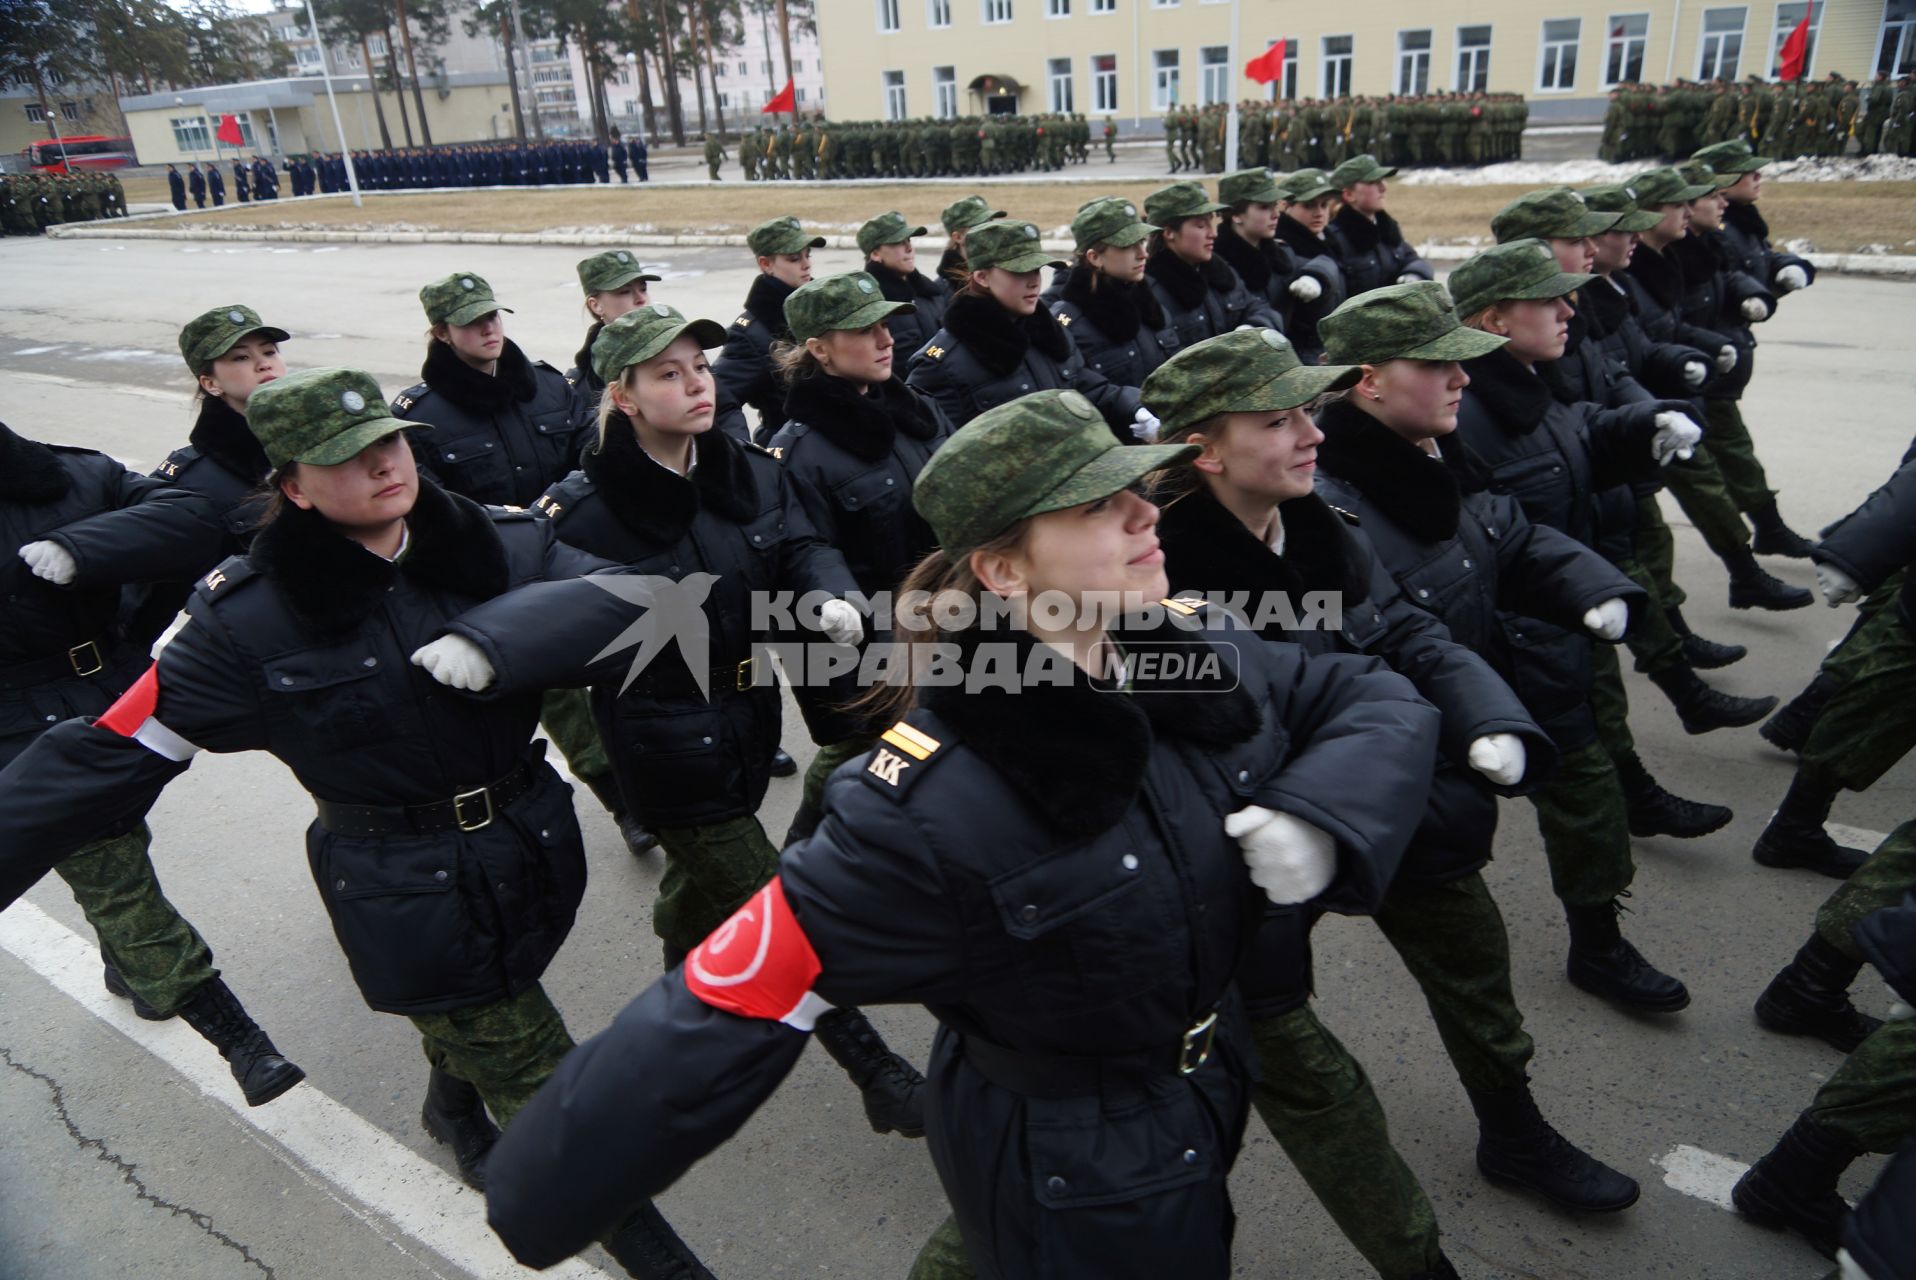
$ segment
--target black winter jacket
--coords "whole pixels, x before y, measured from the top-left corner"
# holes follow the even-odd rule
[[[1151,289],[1183,348],[1247,325],[1282,329],[1282,321],[1266,300],[1252,293],[1224,259],[1215,255],[1201,264],[1188,264],[1167,249],[1159,249],[1146,261],[1145,284]]]
[[[1092,370],[1121,386],[1140,387],[1147,376],[1180,348],[1179,335],[1169,322],[1153,290],[1141,282],[1133,285],[1100,275],[1091,267],[1082,263],[1072,269],[1052,311]]]
[[[575,468],[584,436],[573,416],[572,390],[562,374],[547,363],[530,361],[513,341],[506,341],[493,376],[468,366],[447,343],[432,340],[422,370],[423,381],[398,395],[391,406],[395,417],[432,426],[408,432],[421,471],[445,488],[482,504],[528,506],[552,483]]]
[[[719,386],[737,403],[753,408],[758,420],[752,438],[760,442],[769,440],[782,424],[783,388],[775,374],[771,356],[774,342],[792,337],[783,313],[783,303],[795,289],[764,272],[751,285],[741,312],[727,329],[726,340],[712,369]]]
[[[1685,401],[1700,395],[1715,378],[1714,351],[1706,352],[1688,343],[1653,339],[1643,324],[1638,297],[1626,284],[1627,274],[1613,277],[1598,277],[1578,293],[1577,316],[1607,357],[1613,374],[1611,396],[1581,394],[1575,397],[1616,406],[1629,401],[1654,397]],[[1684,366],[1694,361],[1704,367],[1704,383],[1694,387],[1684,377]]]
[[[1304,364],[1319,363],[1323,346],[1317,336],[1317,323],[1344,301],[1342,271],[1327,254],[1303,258],[1286,238],[1280,237],[1254,245],[1238,236],[1228,224],[1219,228],[1214,253],[1228,263],[1254,296],[1264,301],[1279,319],[1282,330],[1291,338]],[[1292,282],[1305,275],[1316,281],[1322,293],[1311,302],[1300,301],[1289,292]]]
[[[1722,230],[1711,235],[1718,240],[1735,267],[1768,288],[1775,290],[1777,273],[1787,266],[1796,266],[1803,271],[1809,284],[1815,281],[1816,269],[1809,261],[1793,253],[1771,247],[1767,223],[1753,202],[1730,201],[1726,209]]]
[[[1326,227],[1325,234],[1342,269],[1347,296],[1356,297],[1370,290],[1395,284],[1401,276],[1408,275],[1427,280],[1435,279],[1434,268],[1405,240],[1401,227],[1389,213],[1380,210],[1373,221],[1348,206],[1341,206]]]
[[[1737,368],[1714,381],[1705,393],[1705,399],[1739,400],[1753,373],[1753,353],[1757,344],[1751,321],[1743,316],[1741,308],[1745,300],[1756,299],[1766,307],[1765,318],[1775,313],[1776,299],[1769,285],[1744,272],[1719,234],[1693,232],[1669,247],[1669,255],[1677,261],[1683,282],[1682,315],[1692,325],[1725,333],[1740,350]]]
[[[901,313],[888,318],[886,322],[899,352],[909,355],[923,347],[940,328],[951,297],[948,286],[917,271],[902,275],[868,259],[863,268],[877,282],[884,297],[890,301],[909,303],[915,308],[911,314]]]
[[[1908,461],[1851,513],[1824,530],[1811,556],[1817,562],[1833,566],[1854,580],[1866,595],[1898,570],[1916,563],[1916,461]],[[1898,615],[1904,625],[1916,631],[1916,601],[1907,583],[1899,593]]]
[[[596,441],[598,413],[605,386],[594,370],[590,359],[592,345],[604,326],[596,321],[589,329],[580,351],[575,354],[573,365],[564,375],[573,397],[570,416],[579,434],[581,453]],[[750,430],[741,406],[714,373],[715,391],[715,427],[743,443],[750,440]]]

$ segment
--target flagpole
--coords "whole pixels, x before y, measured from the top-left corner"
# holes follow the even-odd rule
[[[1240,117],[1237,84],[1241,71],[1239,65],[1241,0],[1231,0],[1227,90],[1229,94],[1229,111],[1225,147],[1225,172],[1231,172],[1238,168]]]
[[[364,207],[350,146],[348,147],[330,73],[324,41],[314,13],[312,0],[306,0],[311,35],[319,52],[322,76],[334,123],[353,203],[356,208]],[[369,85],[374,82],[369,74]]]

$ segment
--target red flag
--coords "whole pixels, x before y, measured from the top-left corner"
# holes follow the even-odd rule
[[[1278,80],[1282,74],[1289,44],[1288,40],[1279,40],[1270,46],[1266,52],[1246,62],[1243,72],[1247,78],[1260,83],[1270,83]]]
[[[235,115],[228,114],[221,116],[215,136],[220,141],[236,147],[243,145],[243,138],[240,126]]]
[[[795,84],[793,79],[788,78],[787,85],[761,108],[761,113],[796,112]]]
[[[1781,47],[1779,55],[1779,79],[1786,82],[1799,79],[1805,70],[1810,24],[1814,6],[1813,1],[1806,8],[1805,16],[1793,29]]]

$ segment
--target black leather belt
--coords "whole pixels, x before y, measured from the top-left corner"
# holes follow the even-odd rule
[[[654,676],[651,668],[639,675],[628,688],[647,694],[675,694],[695,687],[694,677],[681,664],[661,664],[658,676]],[[724,692],[743,692],[753,688],[757,657],[749,657],[734,663],[721,664],[709,668],[708,690],[714,695]]]
[[[1013,1050],[973,1036],[963,1037],[963,1056],[988,1079],[1003,1088],[1031,1097],[1059,1098],[1095,1095],[1108,1085],[1134,1085],[1153,1078],[1193,1076],[1210,1059],[1219,1017],[1215,1009],[1184,1032],[1176,1046],[1100,1056],[1058,1055]]]
[[[449,800],[413,806],[376,806],[341,804],[316,798],[319,824],[331,833],[347,836],[365,836],[389,834],[426,834],[448,831],[477,831],[491,824],[499,812],[529,791],[539,778],[539,770],[532,763],[522,762],[494,783],[457,794]]]
[[[27,662],[0,667],[0,688],[29,688],[58,678],[91,676],[104,670],[104,651],[99,642],[90,640],[60,652]]]

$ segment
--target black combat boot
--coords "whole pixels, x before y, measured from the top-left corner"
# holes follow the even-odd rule
[[[1594,906],[1564,905],[1571,938],[1567,967],[1567,978],[1580,989],[1627,1009],[1648,1012],[1676,1012],[1688,1007],[1691,998],[1683,982],[1654,968],[1621,933],[1618,917],[1623,908],[1619,900]]]
[[[612,1234],[601,1241],[602,1246],[625,1270],[628,1275],[643,1280],[716,1280],[652,1203],[647,1201]]]
[[[1815,544],[1790,529],[1780,515],[1776,503],[1772,501],[1747,513],[1754,528],[1753,551],[1757,554],[1803,559],[1809,559]]]
[[[1637,1202],[1641,1190],[1635,1180],[1593,1158],[1566,1140],[1543,1118],[1527,1085],[1497,1090],[1466,1089],[1481,1128],[1476,1160],[1481,1173],[1492,1181],[1533,1191],[1561,1208],[1591,1212],[1617,1212]]]
[[[1838,788],[1800,764],[1783,802],[1755,844],[1751,855],[1758,864],[1774,868],[1796,868],[1814,871],[1834,879],[1847,880],[1869,856],[1868,851],[1838,845],[1823,828]]]
[[[177,1013],[210,1043],[216,1047],[227,1063],[249,1106],[262,1106],[285,1093],[305,1078],[303,1070],[280,1055],[268,1036],[250,1017],[222,979],[215,978],[199,986]]]
[[[485,1190],[485,1162],[501,1131],[494,1125],[476,1088],[469,1082],[436,1066],[431,1069],[427,1096],[421,1112],[422,1125],[432,1138],[452,1148],[461,1180],[476,1190]]]
[[[112,995],[130,999],[136,1016],[143,1020],[156,1022],[170,1020],[174,1015],[160,1013],[128,985],[115,966],[109,961],[103,961],[103,978],[105,990]]]
[[[798,770],[795,760],[781,748],[774,750],[770,767],[771,777],[782,778],[794,776]]]
[[[810,836],[816,829],[822,819],[822,811],[808,800],[802,800],[785,834],[782,847],[788,847]]]
[[[861,1091],[865,1112],[873,1131],[881,1134],[894,1131],[910,1139],[924,1136],[924,1077],[905,1059],[892,1051],[858,1008],[841,1008],[818,1017],[814,1035]]]
[[[1805,744],[1822,711],[1840,687],[1840,682],[1830,675],[1820,672],[1807,687],[1758,729],[1762,737],[1781,750],[1793,753],[1799,752]]]
[[[1697,838],[1726,826],[1734,816],[1730,807],[1688,800],[1672,794],[1659,785],[1634,751],[1613,759],[1626,801],[1629,833],[1636,837],[1667,835],[1685,839]]]
[[[1883,1022],[1857,1010],[1848,997],[1848,990],[1860,971],[1861,961],[1851,959],[1817,934],[1812,934],[1790,963],[1779,972],[1754,1005],[1756,1018],[1763,1027],[1784,1034],[1814,1036],[1842,1053],[1850,1053]]]
[[[1773,695],[1747,699],[1709,687],[1689,666],[1680,666],[1664,671],[1651,673],[1650,678],[1667,696],[1676,710],[1686,734],[1696,735],[1723,728],[1748,726],[1761,720],[1775,709],[1779,700]]]
[[[1700,670],[1720,669],[1743,659],[1749,651],[1744,646],[1718,642],[1699,636],[1692,632],[1677,607],[1665,605],[1664,613],[1672,628],[1680,636],[1684,658],[1692,668]]]
[[[630,853],[638,857],[658,845],[657,837],[630,814],[613,774],[580,777],[614,820]]]
[[[1836,1190],[1837,1180],[1861,1152],[1823,1128],[1805,1111],[1774,1145],[1733,1187],[1732,1198],[1738,1213],[1764,1226],[1798,1231],[1825,1257],[1835,1258],[1840,1227],[1850,1208]]]
[[[1454,1266],[1446,1256],[1440,1255],[1436,1265],[1411,1276],[1408,1280],[1461,1280]]]
[[[1808,607],[1814,598],[1808,589],[1794,587],[1770,575],[1759,566],[1749,548],[1739,548],[1736,552],[1725,555],[1723,559],[1730,573],[1729,602],[1732,608],[1741,609],[1759,608],[1772,611],[1788,611]]]

